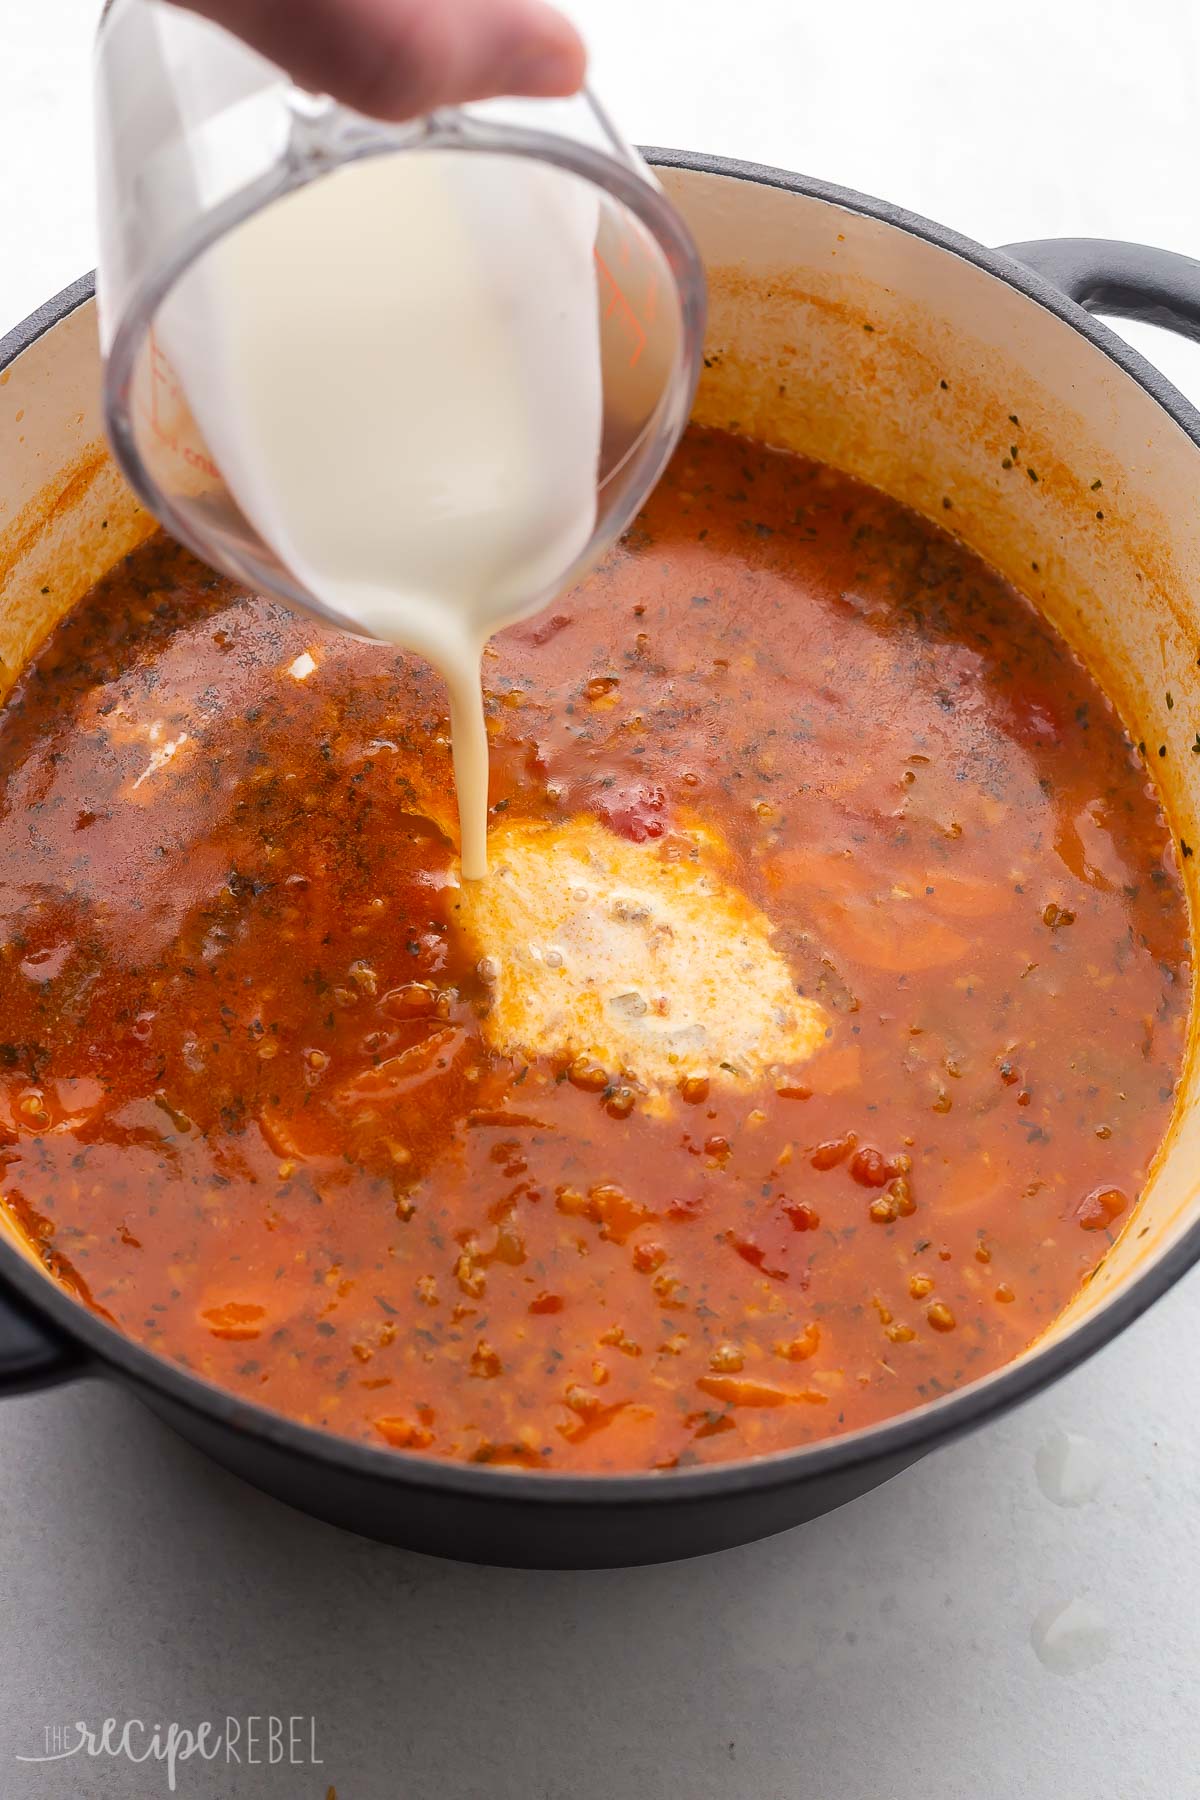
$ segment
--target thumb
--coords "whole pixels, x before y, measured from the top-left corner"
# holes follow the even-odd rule
[[[584,79],[586,56],[575,27],[543,0],[187,0],[190,9],[225,27],[287,71],[300,86],[328,94],[358,110],[389,120],[403,120],[435,107],[500,96],[561,96],[576,92]]]

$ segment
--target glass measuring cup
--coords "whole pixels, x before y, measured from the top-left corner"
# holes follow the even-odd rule
[[[174,364],[163,326],[186,278],[220,240],[307,186],[382,157],[485,156],[500,174],[536,162],[567,189],[587,188],[594,208],[601,414],[594,529],[564,568],[542,571],[540,592],[528,594],[530,611],[590,566],[627,525],[665,464],[688,417],[700,361],[704,316],[704,275],[690,234],[644,164],[622,140],[590,93],[565,101],[502,101],[445,110],[400,126],[381,124],[295,87],[281,70],[217,27],[157,0],[113,0],[102,22],[96,51],[97,151],[100,246],[98,297],[106,421],[116,457],[135,492],[163,523],[201,557],[240,580],[354,631],[363,627],[319,598],[239,502],[229,463],[198,424],[199,397]],[[347,286],[344,329],[354,331],[355,294]],[[419,344],[396,344],[396,357],[421,355]],[[401,509],[406,502],[402,476],[390,499]],[[402,219],[380,219],[380,230],[402,228]]]

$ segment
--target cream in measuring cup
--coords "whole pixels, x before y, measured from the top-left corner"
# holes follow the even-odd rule
[[[464,877],[485,876],[488,759],[480,667],[488,636],[532,611],[586,549],[595,529],[603,415],[600,302],[594,261],[598,203],[592,188],[534,160],[469,156],[447,150],[352,163],[254,215],[214,245],[174,287],[157,316],[157,338],[186,389],[191,410],[239,508],[269,548],[319,603],[367,635],[401,644],[432,661],[448,683]]]
[[[546,603],[616,540],[665,465],[688,417],[702,356],[705,284],[698,249],[668,197],[588,89],[564,101],[508,99],[439,111],[393,126],[295,88],[285,73],[210,21],[161,0],[111,0],[96,39],[98,302],[106,424],[118,464],[143,503],[198,555],[244,584],[310,610],[330,623],[405,644],[435,663],[449,683],[465,874],[486,870],[486,745],[478,662],[488,634]]]

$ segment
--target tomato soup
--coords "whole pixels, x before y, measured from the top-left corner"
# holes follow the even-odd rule
[[[496,639],[486,658],[493,875],[482,885],[460,882],[445,690],[418,660],[320,629],[212,574],[162,537],[126,558],[49,637],[0,714],[0,1156],[4,1207],[50,1274],[135,1340],[238,1395],[332,1432],[432,1456],[570,1472],[666,1469],[777,1451],[872,1424],[985,1374],[1027,1347],[1078,1290],[1129,1218],[1169,1119],[1191,992],[1186,911],[1169,835],[1142,757],[1088,672],[1025,600],[958,542],[881,494],[818,465],[719,433],[691,431],[634,531],[593,578],[541,617]]]

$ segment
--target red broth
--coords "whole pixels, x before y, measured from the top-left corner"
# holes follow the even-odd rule
[[[1139,756],[1092,678],[1021,596],[955,541],[880,494],[817,465],[721,434],[691,431],[637,527],[596,576],[545,615],[499,639],[486,659],[495,818],[592,816],[667,856],[687,820],[722,834],[737,885],[768,915],[799,990],[826,1008],[831,1034],[808,1064],[755,1087],[693,1077],[655,1113],[621,1072],[494,1053],[482,1035],[485,987],[454,926],[448,726],[442,685],[423,664],[384,648],[330,635],[213,575],[163,538],[127,558],[56,630],[19,683],[1,719],[0,1146],[6,1207],[51,1274],[135,1339],[238,1394],[334,1432],[437,1456],[572,1471],[670,1468],[769,1452],[864,1427],[1000,1366],[1054,1319],[1126,1223],[1169,1118],[1190,990],[1185,906],[1164,821]]]

